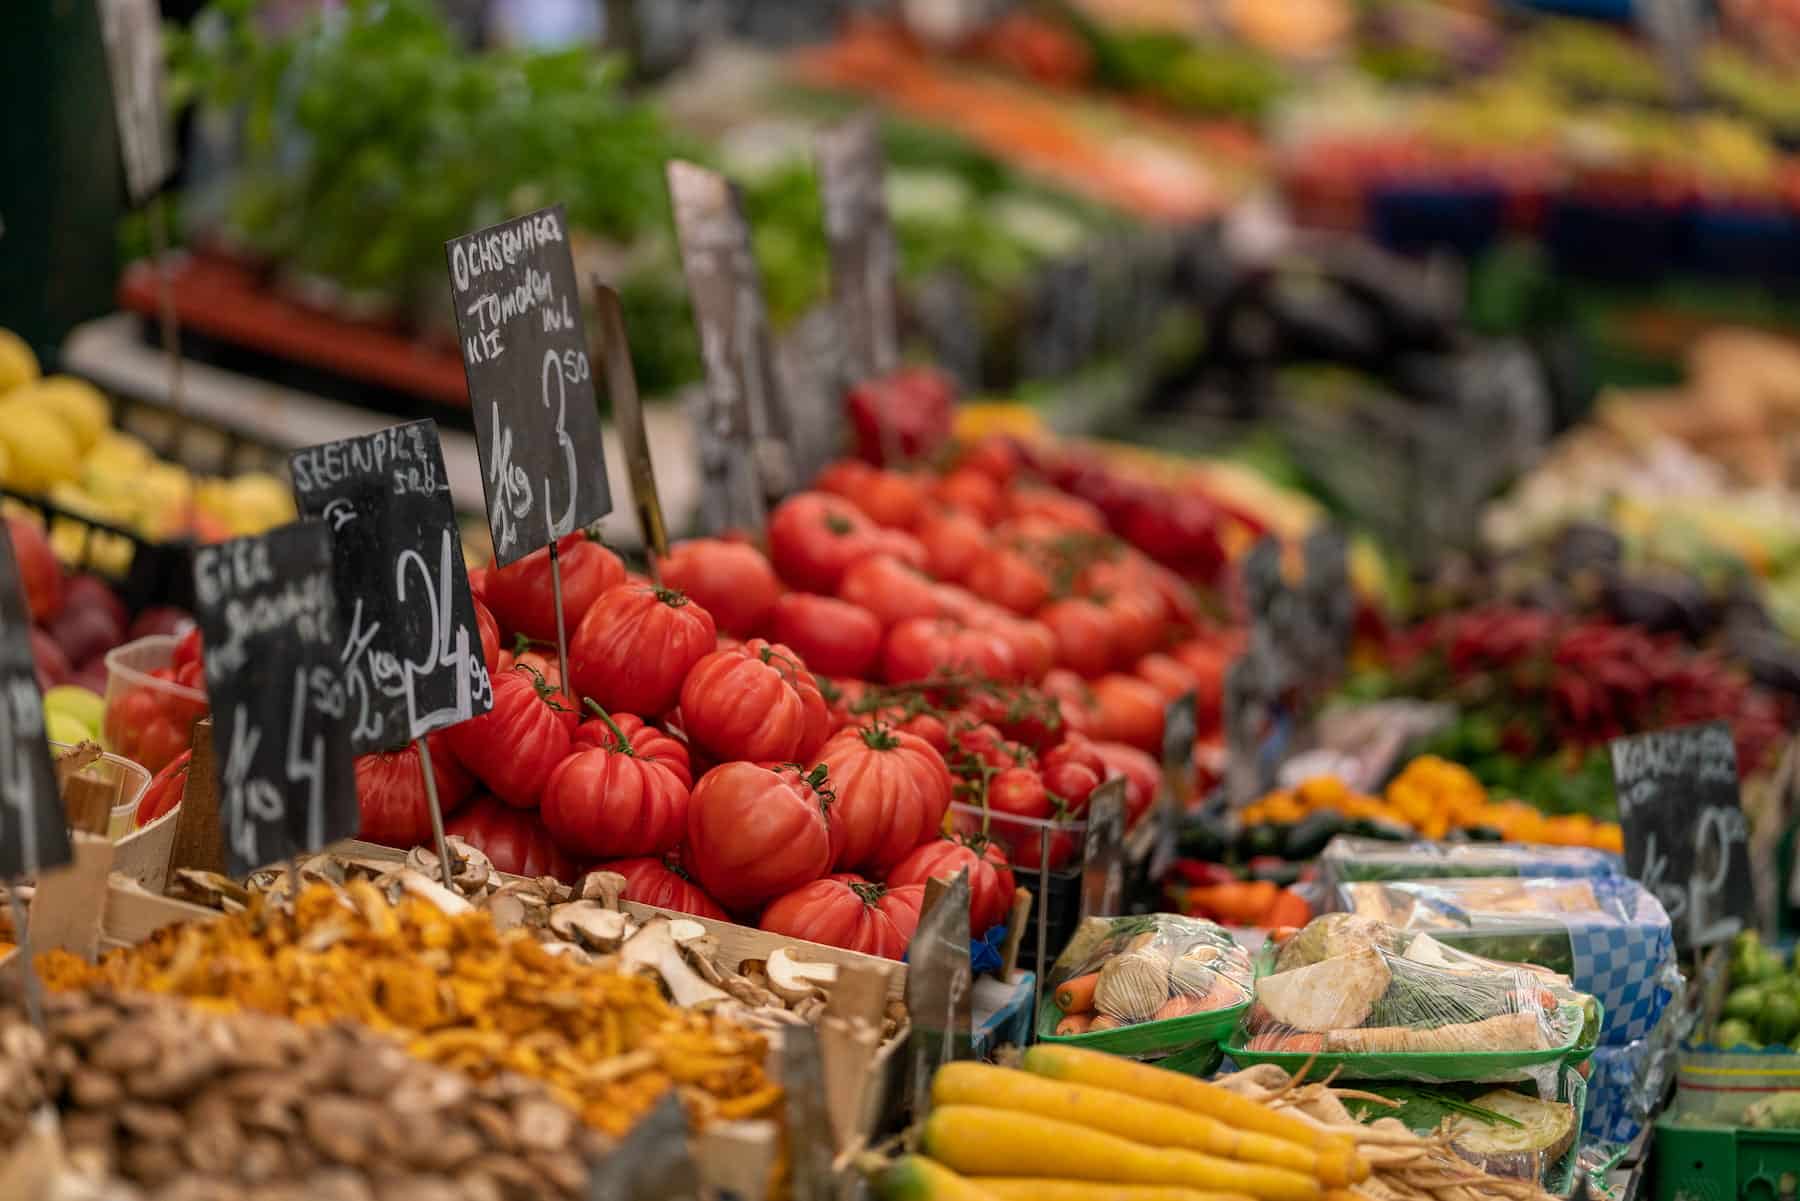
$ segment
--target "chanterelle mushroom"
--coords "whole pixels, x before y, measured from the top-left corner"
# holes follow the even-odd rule
[[[620,951],[621,965],[627,970],[651,970],[662,978],[676,1004],[686,1007],[705,1007],[729,1001],[728,995],[702,978],[686,963],[671,936],[669,919],[658,917],[651,920],[625,942]]]
[[[823,993],[836,982],[837,970],[835,965],[827,963],[810,963],[793,958],[790,948],[782,947],[773,952],[768,958],[765,965],[771,989],[791,1006]]]

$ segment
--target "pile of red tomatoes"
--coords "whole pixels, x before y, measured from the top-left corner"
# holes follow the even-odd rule
[[[770,513],[766,553],[747,542],[705,539],[678,544],[661,567],[661,586],[628,572],[614,553],[582,532],[558,544],[569,633],[567,681],[559,670],[548,554],[542,550],[509,567],[471,573],[495,695],[492,712],[432,736],[433,761],[449,827],[513,874],[570,877],[596,866],[622,872],[630,899],[895,958],[905,952],[927,879],[970,868],[972,935],[1006,922],[1014,892],[1013,867],[1063,866],[1074,857],[1074,839],[1050,822],[1079,819],[1101,781],[1123,776],[1131,820],[1148,813],[1157,792],[1164,705],[1197,689],[1203,729],[1214,722],[1231,640],[1207,635],[1185,581],[1114,536],[1096,507],[1031,478],[1018,449],[998,439],[973,445],[944,473],[890,470],[842,460]],[[357,771],[364,837],[405,847],[431,836],[415,750],[361,758]]]

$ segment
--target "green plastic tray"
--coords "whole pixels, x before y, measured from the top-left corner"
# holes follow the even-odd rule
[[[1055,1035],[1054,1030],[1062,1014],[1050,995],[1040,1001],[1037,1018],[1037,1039],[1042,1042],[1061,1043],[1124,1056],[1151,1056],[1192,1050],[1202,1044],[1216,1044],[1238,1026],[1240,1019],[1250,1006],[1248,999],[1234,1006],[1207,1012],[1077,1035]]]
[[[1800,1131],[1758,1129],[1693,1122],[1666,1116],[1657,1121],[1653,1141],[1655,1201],[1736,1201],[1741,1198],[1769,1201],[1793,1194],[1792,1182],[1800,1173]]]

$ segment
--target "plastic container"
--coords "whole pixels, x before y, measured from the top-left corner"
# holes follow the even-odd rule
[[[102,748],[136,762],[154,774],[191,745],[192,725],[210,710],[206,693],[155,677],[152,672],[170,665],[179,638],[171,635],[151,635],[115,648],[106,655],[107,680],[102,727]]]
[[[1047,977],[1052,989],[1038,1004],[1036,1038],[1136,1058],[1154,1058],[1215,1044],[1233,1029],[1250,1004],[1251,992],[1248,959],[1227,930],[1209,921],[1167,914],[1088,919]],[[1196,996],[1218,984],[1226,996],[1242,997],[1235,1004],[1178,1017],[1132,1021],[1117,1028],[1082,1034],[1059,1035],[1054,1032],[1063,1014],[1054,1001],[1054,989],[1074,976],[1100,970],[1110,959],[1135,952],[1159,955],[1163,963],[1162,975],[1170,980],[1166,990],[1172,997]],[[1167,965],[1195,953],[1209,957],[1190,990],[1182,988]],[[1107,1013],[1105,1004],[1095,1006]]]
[[[104,782],[111,790],[113,795],[106,834],[116,843],[132,832],[139,803],[153,776],[142,766],[132,761],[110,753],[103,753],[98,759],[81,770],[79,775]],[[52,757],[58,757],[74,748],[67,744],[51,741]]]
[[[955,802],[951,807],[951,823],[958,833],[984,832],[1006,851],[1016,882],[1032,893],[1032,923],[1020,942],[1019,964],[1040,973],[1073,933],[1080,919],[1082,871],[1087,824],[1084,820],[1055,821],[989,814],[984,831],[982,807]]]
[[[1691,1124],[1666,1116],[1656,1123],[1653,1144],[1655,1201],[1774,1201],[1795,1196],[1794,1180],[1800,1176],[1800,1131],[1751,1129],[1732,1126]]]
[[[1634,881],[1621,879],[1470,877],[1435,880],[1345,883],[1338,885],[1335,909],[1382,920],[1404,929],[1428,932],[1440,942],[1488,959],[1535,964],[1569,977],[1576,990],[1596,996],[1607,1010],[1603,1041],[1620,1046],[1648,1036],[1679,984],[1670,919],[1655,898]]]
[[[1592,997],[1551,996],[1558,1003],[1554,1012],[1533,997],[1529,1010],[1521,1003],[1517,1011],[1535,1013],[1550,1046],[1528,1049],[1484,1051],[1328,1051],[1251,1049],[1251,1014],[1234,1029],[1223,1046],[1226,1054],[1241,1067],[1270,1062],[1293,1074],[1311,1067],[1309,1078],[1322,1078],[1335,1071],[1345,1079],[1455,1083],[1484,1081],[1501,1082],[1544,1077],[1541,1070],[1548,1065],[1584,1062],[1593,1054],[1604,1022],[1604,1006]],[[1373,951],[1395,972],[1429,973],[1444,984],[1430,993],[1434,1012],[1445,1019],[1468,1003],[1459,1003],[1442,991],[1476,987],[1473,977],[1467,986],[1449,983],[1457,978],[1427,961],[1414,961],[1387,951]],[[1272,974],[1279,948],[1267,944],[1254,959],[1258,983]],[[1451,949],[1446,955],[1463,964],[1467,960]],[[1551,1041],[1551,1031],[1562,1036]],[[1523,974],[1530,969],[1513,968]]]

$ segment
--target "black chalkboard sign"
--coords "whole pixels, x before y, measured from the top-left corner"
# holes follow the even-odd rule
[[[764,507],[796,487],[791,454],[791,422],[777,380],[761,280],[751,249],[749,230],[736,189],[722,175],[683,161],[671,161],[667,173],[681,255],[700,342],[705,384],[701,423],[710,442],[721,443],[750,458],[759,494],[747,497],[738,486],[718,507],[728,511],[730,525],[745,529],[761,528]],[[703,484],[735,482],[736,476],[712,471]]]
[[[331,530],[343,678],[351,746],[357,754],[393,747],[490,710],[492,699],[436,423],[425,419],[362,436],[296,450],[288,457],[297,504],[302,516],[321,519]]]
[[[347,722],[347,696],[339,663],[341,642],[333,582],[331,530],[322,521],[288,525],[261,535],[197,548],[194,553],[196,616],[206,644],[205,676],[214,716],[215,762],[229,873],[238,877],[266,864],[319,848],[358,832],[359,816]]]
[[[563,208],[559,204],[446,242],[455,313],[482,466],[485,499],[497,564],[504,566],[604,517],[612,509],[597,405]]]
[[[0,685],[6,694],[0,700],[0,832],[0,879],[9,880],[68,863],[72,855],[63,806],[50,757],[30,640],[30,624],[10,537],[0,537]]]
[[[161,19],[156,0],[99,0],[99,14],[128,193],[134,205],[142,204],[159,190],[170,174],[172,157],[164,97],[164,73]]]
[[[895,246],[884,191],[884,170],[878,118],[864,113],[820,134],[816,147],[831,268],[832,297],[838,311],[850,379],[858,381],[889,372],[899,365],[899,333]]]
[[[1740,803],[1738,771],[1731,731],[1723,722],[1664,730],[1611,741],[1610,751],[1629,874],[1660,900],[1671,919],[1679,947],[1699,948],[1727,941],[1741,929],[1753,905],[1747,825]]]
[[[1159,879],[1177,857],[1180,828],[1196,789],[1196,776],[1193,755],[1197,734],[1197,694],[1191,689],[1168,703],[1165,708],[1162,754],[1163,783],[1158,810],[1158,837],[1150,868],[1151,879]]]

